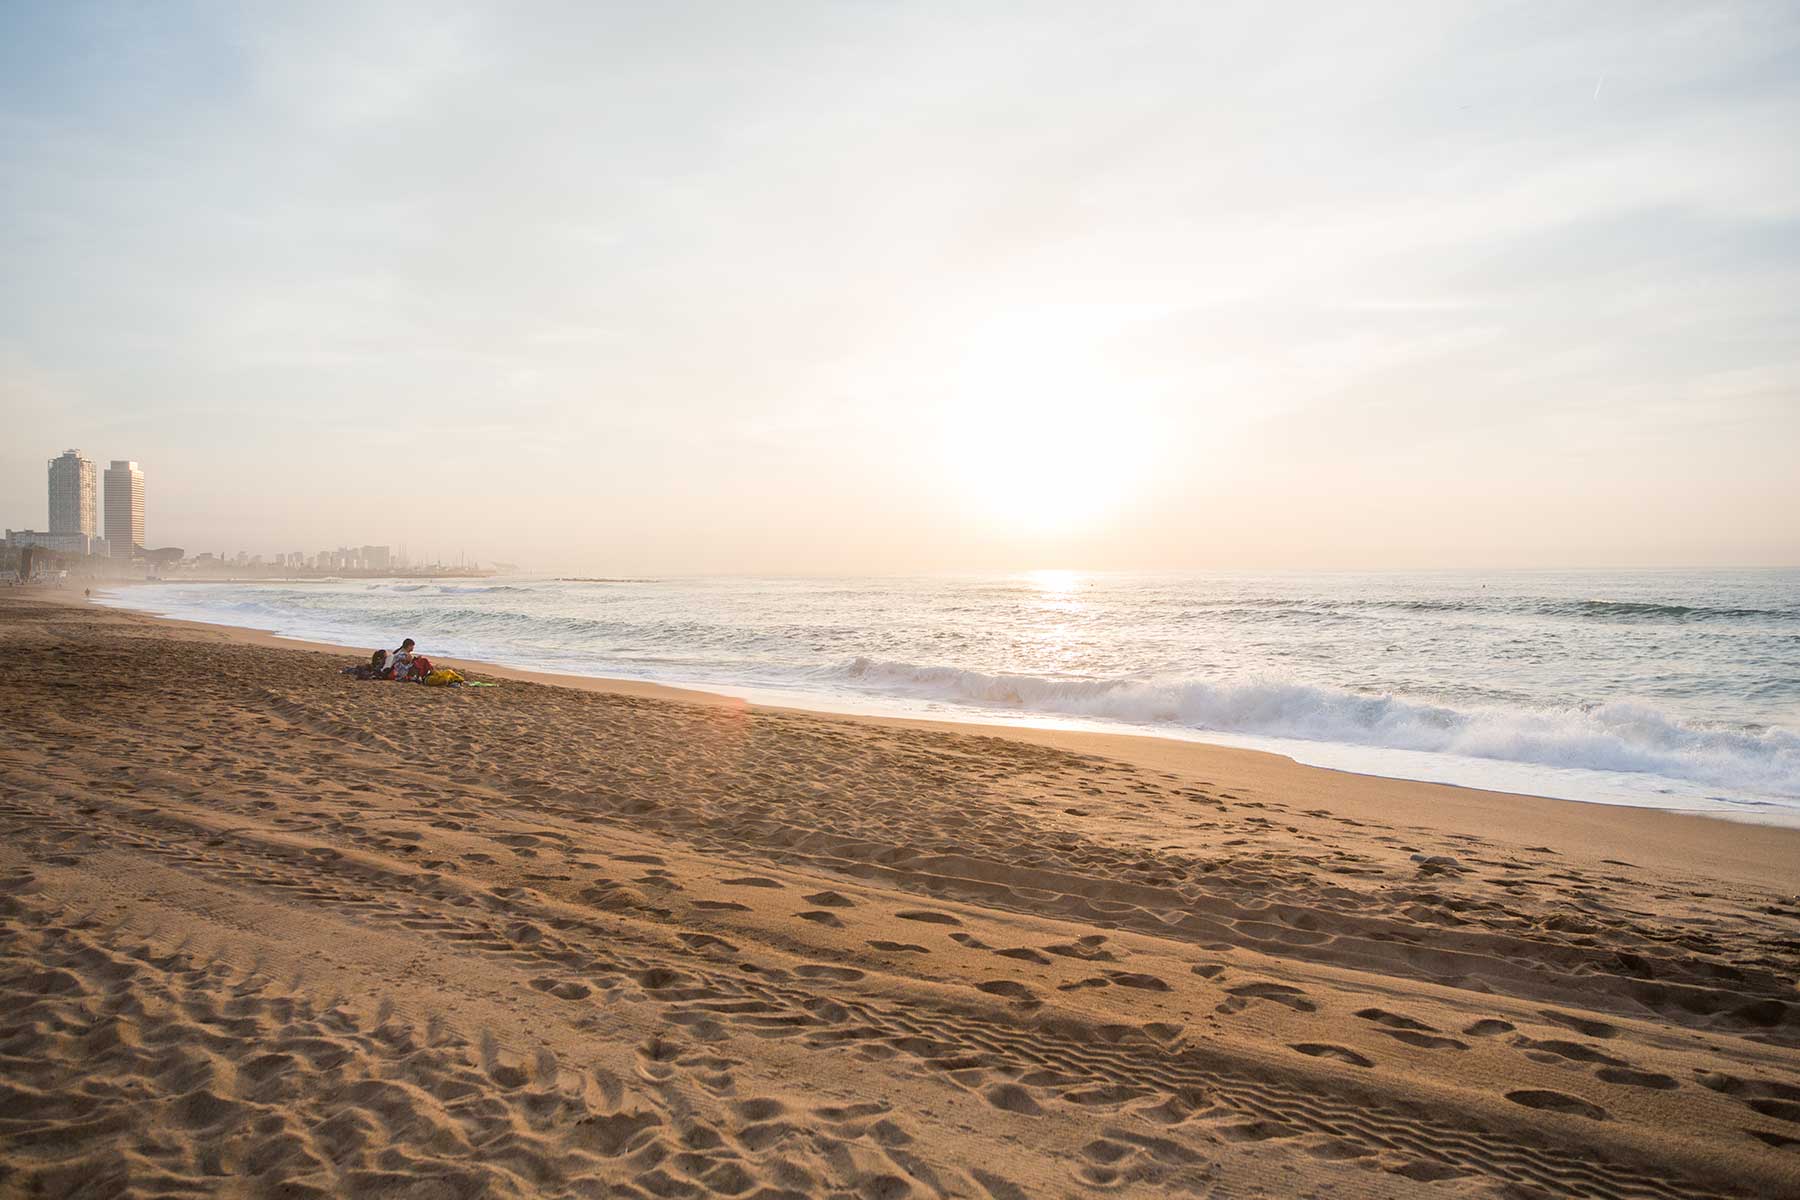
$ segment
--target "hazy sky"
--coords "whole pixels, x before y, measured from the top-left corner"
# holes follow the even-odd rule
[[[1016,566],[1265,567],[1791,563],[1800,552],[1800,4],[1050,4],[462,5],[0,4],[0,525],[45,527],[44,461],[66,448],[144,463],[151,545],[262,553],[370,542],[595,571],[902,571]]]

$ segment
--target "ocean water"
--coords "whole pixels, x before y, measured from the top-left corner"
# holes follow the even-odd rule
[[[1588,801],[1675,809],[1800,825],[1800,570],[1723,572],[1196,574],[1167,575],[1042,572],[965,577],[554,579],[149,584],[111,592],[105,602],[176,617],[372,648],[413,636],[425,652],[577,674],[690,685],[766,701],[828,710],[1137,731],[1274,750],[1315,765]]]

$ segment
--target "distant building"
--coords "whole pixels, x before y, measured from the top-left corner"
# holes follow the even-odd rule
[[[97,510],[98,500],[98,477],[95,463],[83,457],[78,449],[68,449],[59,457],[48,461],[48,494],[49,532],[53,534],[80,534],[92,538],[99,534]]]
[[[363,546],[360,551],[364,567],[373,570],[389,570],[391,563],[391,551],[389,546]]]
[[[107,546],[105,540],[77,532],[71,533],[8,529],[5,534],[5,543],[10,549],[40,548],[61,553],[87,555],[92,554],[105,554]]]
[[[113,557],[130,558],[142,553],[145,543],[145,507],[143,474],[136,461],[114,460],[104,474],[106,538],[111,545]]]

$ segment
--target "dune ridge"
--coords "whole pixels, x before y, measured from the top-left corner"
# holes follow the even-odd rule
[[[1288,774],[1247,755],[1162,761],[1099,738],[988,734],[529,682],[465,693],[354,683],[334,658],[121,613],[7,596],[0,614],[0,1195],[489,1195],[1013,1197],[1045,1195],[1659,1197],[1800,1195],[1800,908],[1793,832],[1697,822],[1692,860],[1666,850],[1687,826],[1621,812],[1616,855],[1594,846],[1594,812],[1479,818],[1495,801],[1453,790]]]

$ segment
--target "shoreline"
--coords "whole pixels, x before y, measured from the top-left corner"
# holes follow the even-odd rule
[[[1701,852],[1714,862],[1730,861],[1743,852],[1734,835],[1720,835],[1715,828],[1772,832],[1768,880],[1793,877],[1792,863],[1800,862],[1800,825],[1758,820],[1752,816],[1654,808],[1493,790],[1451,783],[1376,775],[1303,763],[1281,753],[1154,734],[864,714],[756,702],[700,688],[527,669],[475,659],[433,655],[434,662],[475,669],[498,678],[599,693],[743,710],[777,712],[879,727],[926,730],[1001,738],[1080,753],[1095,753],[1160,770],[1230,779],[1266,778],[1271,788],[1324,801],[1351,797],[1359,808],[1435,825],[1449,815],[1465,828],[1525,837],[1547,819],[1558,826],[1573,823],[1600,858],[1606,849],[1649,855]],[[304,650],[362,660],[368,649],[288,637],[263,629],[174,618],[96,602],[93,598],[65,597],[65,601],[156,623],[198,631],[238,643]]]
[[[912,693],[905,686],[871,690],[846,685],[808,684],[804,677],[759,684],[752,678],[652,678],[611,675],[618,667],[579,653],[550,666],[539,666],[532,653],[475,637],[455,640],[462,652],[431,655],[570,680],[596,680],[611,687],[663,687],[677,693],[710,694],[774,709],[973,727],[977,729],[1052,729],[1178,741],[1268,754],[1343,774],[1617,808],[1660,811],[1774,828],[1800,829],[1800,795],[1748,784],[1711,783],[1674,765],[1656,766],[1653,747],[1608,744],[1609,729],[1590,730],[1616,754],[1587,750],[1571,756],[1551,750],[1482,752],[1399,739],[1282,732],[1283,721],[1254,721],[1247,727],[1191,725],[1165,712],[1126,714],[1055,702],[1032,708],[1018,694],[989,701],[978,697],[986,682],[1012,683],[1014,678],[934,666],[924,671],[976,676],[977,695]],[[211,613],[205,605],[166,616],[232,628],[250,628],[293,644],[350,647],[340,639],[370,637],[367,621],[311,628],[294,613],[266,613],[249,619],[284,622],[293,633],[235,623],[231,613]],[[1495,721],[1482,738],[1536,738],[1534,721],[1580,720],[1586,705],[1540,712],[1530,708],[1488,714],[1478,705],[1459,713],[1464,721]],[[1435,720],[1433,701],[1396,693],[1363,693],[1356,683],[1340,681],[1323,687],[1323,702],[1399,704],[1404,720]],[[133,609],[122,584],[105,603]],[[1652,756],[1647,765],[1612,765],[1632,762],[1640,750]],[[1691,738],[1711,738],[1706,729],[1684,729]],[[1018,685],[1056,683],[1023,675]],[[1108,686],[1133,691],[1129,680],[1113,680]]]
[[[658,659],[647,670],[604,660],[575,648],[545,664],[536,650],[470,635],[431,655],[541,676],[727,697],[775,709],[997,729],[1047,729],[1170,740],[1276,755],[1312,767],[1360,776],[1618,808],[1644,809],[1777,828],[1800,829],[1800,800],[1777,770],[1783,754],[1779,728],[1766,747],[1753,735],[1741,746],[1732,731],[1684,726],[1676,715],[1650,712],[1688,740],[1671,743],[1654,729],[1639,744],[1633,700],[1592,706],[1610,715],[1592,716],[1585,704],[1560,709],[1453,707],[1446,717],[1467,726],[1470,749],[1430,734],[1440,716],[1436,701],[1402,692],[1365,692],[1356,680],[1300,686],[1297,699],[1263,696],[1255,686],[1230,684],[1223,700],[1198,681],[1199,705],[1253,706],[1252,720],[1188,720],[1185,711],[1143,710],[1143,705],[1187,704],[1185,684],[1099,680],[1103,695],[1078,682],[1075,700],[1062,699],[1055,679],[898,664],[900,681],[861,682],[862,658],[844,670],[786,670],[763,682],[740,671],[677,670]],[[167,605],[111,587],[104,605],[258,632],[298,645],[351,647],[347,640],[384,636],[383,621],[305,621],[298,612],[217,611],[205,603]],[[1312,730],[1307,723],[1322,705],[1327,724],[1349,722],[1349,729]],[[906,670],[954,678],[913,688]],[[1360,729],[1364,720],[1398,721],[1400,732]],[[1692,764],[1710,754],[1723,755],[1721,762]],[[1025,690],[989,696],[992,686]],[[288,632],[246,622],[276,622]]]

